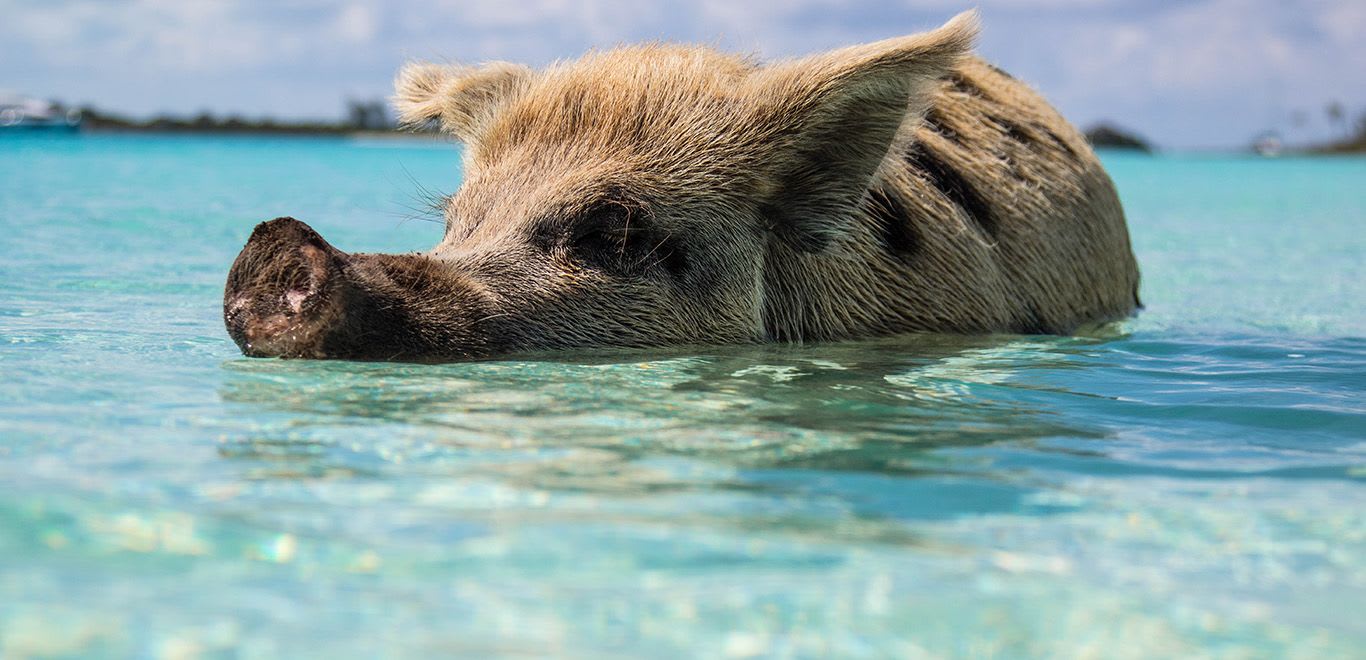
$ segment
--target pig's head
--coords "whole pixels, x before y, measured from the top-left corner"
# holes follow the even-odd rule
[[[408,65],[398,76],[396,102],[402,121],[435,122],[465,144],[463,185],[445,203],[445,238],[429,252],[405,255],[351,254],[335,248],[304,223],[284,217],[258,225],[228,276],[224,306],[228,332],[247,355],[326,358],[444,360],[528,350],[592,346],[650,346],[752,342],[786,334],[767,326],[782,321],[783,292],[765,280],[766,264],[836,250],[899,130],[918,120],[934,82],[971,46],[976,17],[966,13],[935,31],[764,66],[699,48],[651,45],[595,53],[539,72],[502,62],[474,68],[421,64]]]

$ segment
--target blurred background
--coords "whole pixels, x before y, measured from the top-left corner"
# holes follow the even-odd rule
[[[0,104],[18,108],[27,99],[30,115],[41,114],[35,100],[121,122],[227,128],[283,123],[380,128],[388,121],[383,106],[395,70],[408,58],[474,62],[498,59],[543,64],[593,48],[640,40],[700,42],[774,59],[931,28],[974,3],[939,0],[764,0],[742,3],[720,0],[681,3],[626,0],[527,0],[522,2],[459,0],[210,2],[205,0],[7,0],[0,3]],[[1176,2],[1141,0],[983,0],[981,53],[1018,77],[1032,83],[1081,127],[1110,123],[1166,149],[1244,149],[1267,137],[1294,147],[1347,141],[1366,121],[1366,3],[1359,0],[1195,0]],[[17,121],[13,110],[0,123]]]

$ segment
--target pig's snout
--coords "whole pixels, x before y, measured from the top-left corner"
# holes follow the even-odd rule
[[[224,295],[224,320],[230,335],[245,355],[259,357],[325,357],[324,344],[329,332],[338,321],[347,283],[343,272],[348,256],[329,244],[308,225],[292,218],[283,217],[258,224],[229,272]]]

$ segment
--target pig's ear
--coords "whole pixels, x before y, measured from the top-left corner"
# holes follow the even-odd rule
[[[524,91],[533,74],[527,67],[504,62],[495,62],[476,67],[468,67],[422,63],[410,63],[402,68],[396,80],[394,103],[400,122],[409,125],[417,125],[436,120],[446,130],[467,143],[476,141],[489,121],[511,100]]]
[[[979,27],[975,10],[958,15],[940,28],[930,32],[846,48],[761,68],[749,80],[753,103],[762,110],[758,121],[772,138],[769,156],[772,187],[765,211],[774,230],[794,245],[806,251],[820,251],[848,230],[843,224],[864,196],[899,130],[920,120],[928,105],[934,82],[945,74],[970,49]]]

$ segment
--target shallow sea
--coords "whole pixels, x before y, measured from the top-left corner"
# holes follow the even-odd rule
[[[1359,658],[1366,641],[1366,158],[1261,160],[1218,156],[1104,156],[1121,191],[1144,278],[1142,315],[1096,337],[915,336],[847,344],[568,354],[435,366],[243,359],[221,326],[221,289],[229,265],[256,222],[283,214],[306,220],[343,250],[421,250],[439,239],[440,225],[412,218],[422,187],[448,192],[459,182],[458,155],[453,145],[321,139],[89,136],[58,138],[0,136],[0,656],[281,657],[556,655],[574,657],[1266,656]]]

